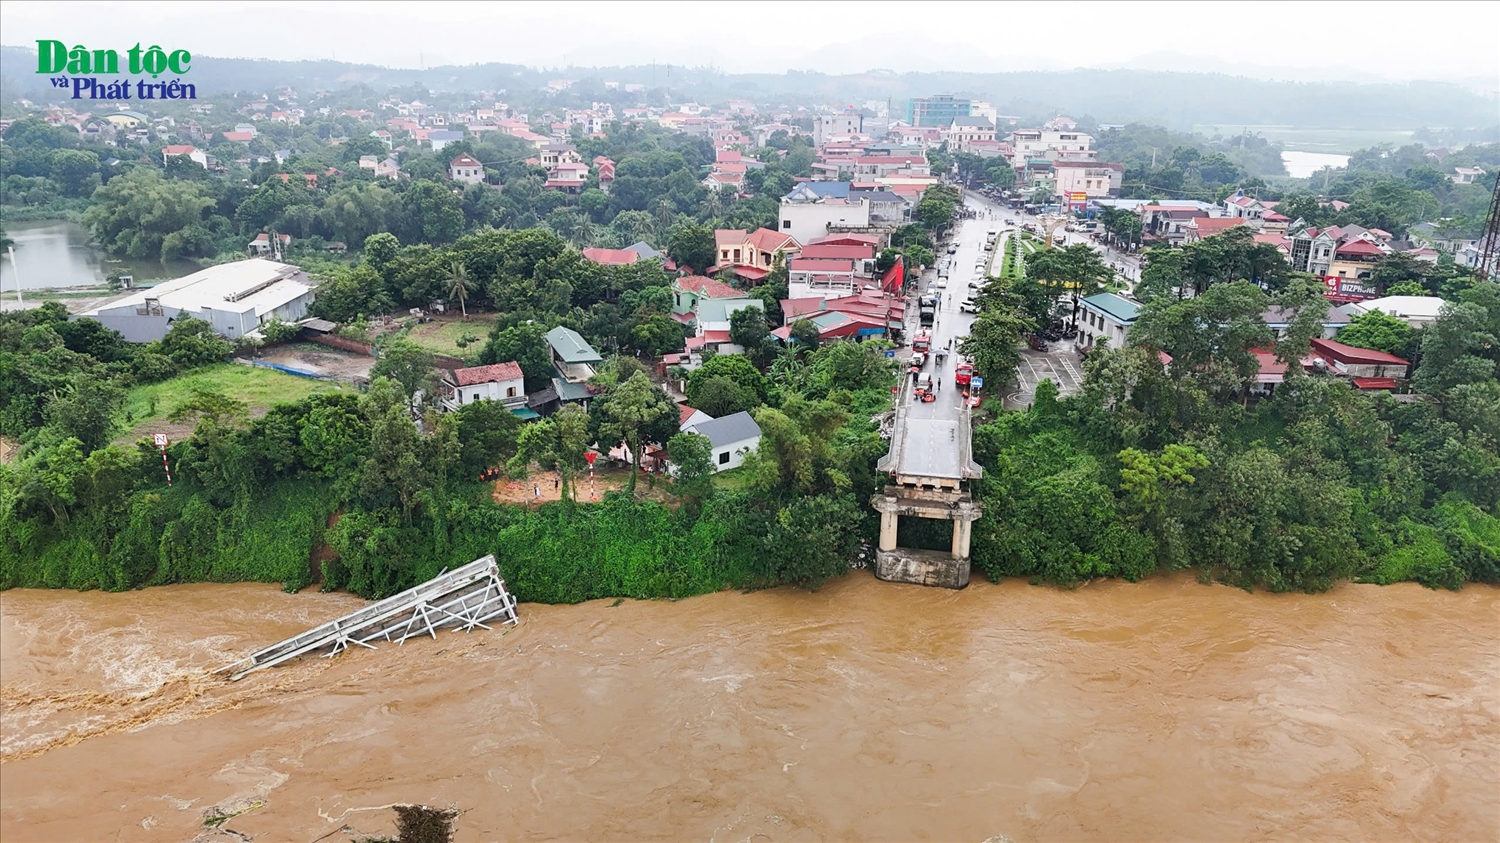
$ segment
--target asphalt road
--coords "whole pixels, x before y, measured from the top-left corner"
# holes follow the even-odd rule
[[[1084,232],[1067,232],[1060,228],[1053,235],[1063,235],[1066,245],[1086,244],[1091,246],[1101,253],[1106,263],[1114,267],[1120,275],[1131,283],[1132,287],[1139,282],[1140,256],[1119,251],[1093,240]],[[1013,210],[997,204],[980,194],[966,191],[966,199],[970,207],[993,209],[999,219],[1014,219],[1018,224],[1033,223],[1042,231],[1040,218],[1025,214],[1023,210],[1017,209]]]
[[[962,477],[958,441],[962,397],[952,378],[960,358],[956,349],[959,339],[967,335],[974,317],[959,310],[960,302],[974,292],[967,284],[982,275],[974,266],[982,258],[987,262],[990,254],[983,249],[987,230],[1004,228],[998,218],[960,221],[953,243],[958,247],[954,255],[943,255],[953,262],[945,290],[930,289],[938,274],[934,271],[925,272],[920,281],[922,294],[933,292],[941,295],[933,329],[932,350],[946,349],[948,353],[944,364],[938,365],[933,354],[921,371],[931,373],[937,386],[937,399],[929,404],[913,400],[911,386],[912,376],[908,375],[900,399],[909,402],[904,428],[896,432],[903,437],[897,471],[902,474],[945,477]],[[919,307],[909,307],[912,323],[908,330],[909,337],[916,334]]]

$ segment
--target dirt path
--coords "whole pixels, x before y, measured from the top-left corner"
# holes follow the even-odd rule
[[[494,484],[493,498],[495,502],[505,504],[525,504],[557,502],[561,500],[561,488],[557,471],[538,471],[521,480],[499,479]],[[601,499],[607,491],[623,490],[628,480],[628,468],[595,469],[592,498],[588,473],[583,471],[573,479],[576,487],[574,498],[579,502],[586,503]],[[670,484],[665,478],[658,476],[653,490],[649,478],[643,475],[637,482],[636,494],[639,499],[650,499],[669,504],[675,503]]]

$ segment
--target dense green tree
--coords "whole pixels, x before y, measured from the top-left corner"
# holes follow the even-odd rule
[[[618,437],[627,443],[632,457],[632,469],[627,491],[634,494],[642,447],[641,431],[673,412],[673,405],[663,390],[649,379],[644,372],[638,372],[610,392],[603,411],[609,422],[608,431],[611,438]]]
[[[976,371],[994,388],[1014,383],[1021,356],[1020,351],[1021,340],[1025,333],[1035,330],[1037,326],[1013,306],[986,310],[972,323],[969,335],[960,340],[959,351],[974,363]]]
[[[319,223],[332,238],[354,247],[388,230],[396,221],[401,201],[395,192],[377,184],[354,182],[332,193],[323,201],[317,216]],[[369,261],[369,249],[367,245],[366,252]],[[384,235],[394,240],[393,235]]]
[[[1268,297],[1255,285],[1245,281],[1229,284],[1215,284],[1199,296],[1182,301],[1156,300],[1146,305],[1130,332],[1130,345],[1169,353],[1174,360],[1168,371],[1172,380],[1190,380],[1209,394],[1224,397],[1236,395],[1248,385],[1258,371],[1259,365],[1251,350],[1271,344],[1273,336],[1260,317],[1269,303]]]
[[[1348,324],[1340,329],[1335,339],[1339,342],[1354,346],[1376,350],[1398,355],[1410,355],[1414,331],[1405,321],[1378,310],[1373,310],[1353,317]]]
[[[225,361],[233,351],[233,344],[216,334],[209,322],[194,318],[173,320],[172,326],[162,339],[148,347],[150,351],[163,355],[180,371]]]
[[[96,191],[83,219],[104,249],[112,254],[138,258],[163,256],[165,240],[202,223],[204,212],[214,206],[214,200],[201,195],[199,187],[191,183],[165,180],[154,169],[141,167],[114,179]]]
[[[100,168],[99,156],[93,151],[76,149],[60,149],[52,154],[49,175],[51,179],[65,196],[74,197],[88,197],[100,186],[99,172]]]
[[[503,328],[498,322],[480,355],[480,363],[489,364],[516,361],[523,371],[527,392],[536,392],[549,386],[552,374],[551,353],[545,337],[548,326],[534,322],[525,322]]]
[[[689,267],[699,272],[704,272],[716,262],[717,250],[713,228],[703,225],[688,225],[678,229],[671,234],[668,241],[668,252],[677,262],[679,266]]]
[[[495,401],[476,401],[463,405],[454,415],[457,424],[456,433],[461,452],[458,470],[461,476],[475,478],[486,469],[506,464],[516,453],[521,420],[503,404]]]
[[[114,416],[123,402],[124,392],[110,382],[84,377],[74,378],[66,391],[52,398],[45,406],[45,417],[48,423],[55,426],[63,435],[78,440],[85,455],[108,444],[114,425]]]
[[[382,378],[391,380],[399,386],[408,403],[409,408],[414,411],[421,405],[435,403],[439,386],[431,352],[405,339],[397,339],[382,350],[379,359],[371,370],[371,379]]]
[[[688,390],[689,404],[703,408],[693,399],[695,384],[701,384],[711,379],[723,377],[749,390],[757,403],[764,403],[770,397],[771,383],[754,365],[751,361],[742,355],[734,354],[722,354],[708,358],[700,368],[693,371],[689,379]],[[716,416],[720,414],[709,413]]]
[[[452,242],[463,233],[464,219],[461,200],[443,184],[428,180],[419,180],[413,182],[402,195],[402,215],[404,219],[403,229],[407,242],[421,242],[439,244]]]
[[[674,434],[667,443],[667,454],[675,472],[674,485],[684,497],[700,501],[711,496],[713,492],[712,475],[716,472],[712,460],[713,450],[711,441],[705,436],[692,432],[685,431]]]

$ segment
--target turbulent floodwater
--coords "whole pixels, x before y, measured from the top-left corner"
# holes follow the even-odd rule
[[[1473,586],[1459,593],[1346,584],[1325,595],[1256,595],[1179,578],[1093,585],[1073,591],[978,582],[961,592],[882,584],[859,572],[816,592],[725,593],[676,602],[597,602],[571,607],[522,606],[522,625],[505,633],[453,634],[272,669],[231,685],[207,670],[361,604],[349,595],[286,594],[264,585],[186,585],[126,594],[14,591],[0,594],[0,758],[0,840],[193,840],[208,810],[247,811],[225,825],[258,841],[339,841],[393,830],[390,803],[457,805],[459,840],[530,839],[761,841],[846,839],[974,841],[1000,834],[1027,840],[1493,840],[1500,836],[1500,590]]]

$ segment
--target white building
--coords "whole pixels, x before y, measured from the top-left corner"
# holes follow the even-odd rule
[[[952,122],[947,128],[945,134],[950,147],[955,147],[961,150],[967,150],[970,143],[977,141],[987,142],[995,140],[995,127],[992,121],[984,117],[960,116],[954,118]]]
[[[709,439],[712,447],[712,461],[715,473],[743,465],[745,455],[757,449],[761,436],[761,430],[748,412],[743,411],[728,416],[688,425],[684,430],[702,435]]]
[[[77,316],[96,319],[107,327],[119,331],[128,341],[142,343],[162,339],[177,318],[200,318],[210,323],[216,333],[232,340],[251,334],[274,316],[288,323],[303,319],[314,298],[314,286],[301,267],[259,258],[253,258],[207,268],[191,275],[138,290],[123,298],[83,312]]]
[[[180,156],[185,156],[194,162],[207,169],[208,165],[207,156],[204,151],[191,145],[168,145],[163,148],[163,166],[171,157]]]
[[[1075,131],[1018,129],[1011,133],[1008,139],[1012,143],[1013,155],[1012,164],[1018,169],[1023,168],[1029,159],[1045,159],[1055,161],[1092,161],[1097,153],[1091,147],[1093,138],[1089,134]]]
[[[863,198],[856,200],[820,197],[814,200],[805,199],[794,191],[780,203],[779,232],[792,236],[798,243],[805,243],[816,237],[822,237],[834,230],[865,230],[871,227],[870,202]]]
[[[469,184],[481,183],[485,178],[484,165],[468,153],[464,153],[451,160],[448,170],[450,179],[454,181]]]
[[[1105,293],[1086,297],[1080,300],[1078,345],[1086,348],[1105,341],[1111,349],[1124,347],[1128,332],[1139,315],[1140,307],[1135,303],[1113,293]]]
[[[855,136],[863,133],[863,119],[861,113],[857,111],[847,111],[833,115],[820,115],[814,118],[814,141],[816,146],[821,146],[833,138]]]
[[[1345,304],[1338,309],[1352,317],[1371,311],[1379,311],[1402,320],[1412,327],[1422,327],[1435,322],[1446,300],[1438,297],[1424,296],[1388,296],[1379,298]]]
[[[1054,181],[1054,194],[1063,197],[1078,193],[1085,194],[1088,199],[1104,198],[1117,194],[1123,182],[1124,165],[1116,163],[1057,161],[1053,163]]]
[[[524,407],[527,401],[522,370],[515,361],[496,364],[442,371],[441,404],[445,410],[456,410],[463,405],[482,400],[498,401],[509,409]]]

